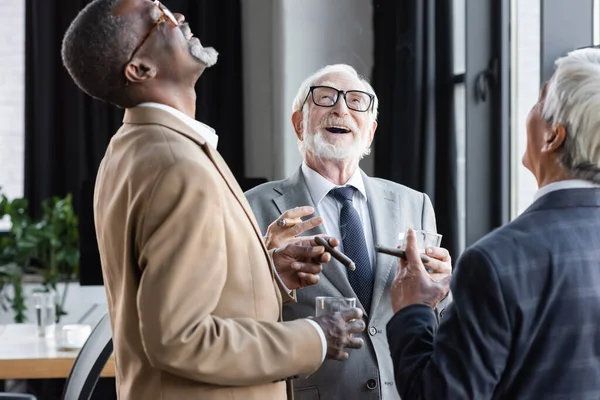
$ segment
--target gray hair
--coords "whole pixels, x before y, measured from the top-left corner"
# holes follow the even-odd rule
[[[296,96],[293,102],[292,113],[301,110],[304,102],[308,95],[310,87],[327,75],[334,73],[345,73],[357,78],[364,85],[364,90],[375,95],[372,111],[372,116],[373,120],[377,120],[378,110],[378,99],[373,88],[367,79],[358,74],[355,68],[346,64],[336,64],[332,65],[328,65],[320,69],[304,80],[297,92]]]
[[[560,157],[560,162],[571,173],[574,178],[591,181],[600,184],[600,48],[585,48],[570,52],[567,56],[561,58],[556,61],[556,69],[548,84],[545,102],[543,106],[542,115],[545,121],[554,126],[560,124],[564,126],[566,131],[566,137]]]
[[[81,90],[91,96],[125,108],[133,106],[126,95],[124,69],[129,57],[137,44],[138,37],[128,28],[129,22],[126,17],[113,15],[113,9],[119,0],[94,0],[81,10],[69,27],[65,34],[62,44],[62,55],[63,63],[70,75]]]

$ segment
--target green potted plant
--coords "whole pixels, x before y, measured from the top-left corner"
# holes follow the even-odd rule
[[[41,218],[33,220],[28,214],[28,199],[20,198],[10,200],[0,192],[0,217],[8,216],[11,223],[10,231],[0,239],[0,287],[13,286],[13,297],[8,297],[5,289],[1,301],[6,309],[8,304],[15,314],[15,322],[25,322],[27,308],[23,290],[23,281],[33,275],[41,277],[44,290],[53,290],[58,294],[56,315],[58,320],[65,313],[64,308],[69,282],[77,278],[79,271],[79,251],[78,220],[73,208],[71,194],[63,198],[54,197],[43,202]],[[58,282],[64,282],[62,293],[58,291]]]

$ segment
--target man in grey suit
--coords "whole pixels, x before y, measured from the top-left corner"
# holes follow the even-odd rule
[[[539,188],[532,205],[511,223],[490,233],[464,252],[457,264],[451,284],[454,299],[439,327],[432,309],[448,288],[443,283],[430,281],[412,245],[413,237],[409,235],[407,250],[408,262],[403,262],[392,290],[392,303],[396,314],[387,327],[398,388],[403,399],[600,399],[600,69],[600,48],[575,50],[557,61],[554,75],[544,87],[527,120],[527,148],[522,162],[536,177]]]
[[[368,153],[377,125],[377,99],[370,84],[348,65],[331,65],[321,69],[303,82],[293,103],[292,121],[304,161],[296,173],[285,180],[263,184],[245,193],[270,248],[277,247],[299,235],[327,234],[340,240],[340,250],[356,262],[356,271],[349,271],[336,260],[324,266],[319,284],[297,291],[297,302],[284,305],[283,316],[286,321],[314,315],[316,296],[354,297],[363,311],[368,325],[363,337],[366,344],[362,350],[353,352],[346,363],[327,362],[311,377],[295,379],[294,384],[296,400],[326,399],[354,400],[372,399],[395,400],[399,398],[394,382],[393,369],[384,328],[392,315],[389,292],[398,264],[396,257],[376,253],[374,248],[376,243],[396,248],[399,235],[409,227],[436,232],[434,210],[427,195],[389,181],[367,177],[359,167],[359,160]],[[448,274],[451,270],[449,254],[444,248],[432,248],[429,253],[432,259],[428,266],[436,275]],[[313,218],[301,220],[314,212]]]

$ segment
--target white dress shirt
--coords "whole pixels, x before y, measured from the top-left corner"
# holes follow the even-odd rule
[[[564,180],[556,182],[551,183],[542,187],[536,192],[534,196],[533,201],[537,200],[544,195],[554,191],[568,189],[591,188],[600,188],[600,185],[593,183],[589,181],[576,179],[569,180]]]
[[[216,149],[218,142],[218,137],[214,129],[207,125],[188,116],[184,113],[170,106],[158,103],[150,102],[144,102],[136,106],[141,107],[150,107],[163,110],[169,113],[179,119],[191,128],[197,133],[211,146]],[[323,331],[319,324],[313,320],[307,319],[307,320],[317,331],[321,339],[322,347],[322,362],[325,359],[327,351],[327,342]],[[273,265],[271,265],[280,284],[290,293],[292,292],[288,289],[279,276]]]
[[[169,113],[182,121],[196,132],[211,146],[216,149],[218,142],[218,137],[214,129],[207,125],[190,117],[184,113],[170,106],[158,103],[149,102],[138,104],[137,107],[150,107],[160,109]]]
[[[334,198],[327,194],[333,189],[341,186],[334,184],[303,163],[301,167],[309,192],[319,214],[324,220],[323,224],[327,235],[337,238],[340,242],[339,250],[343,252],[343,247],[339,225],[340,212],[342,205]],[[360,217],[362,223],[371,266],[373,269],[375,264],[374,238],[369,210],[367,200],[367,195],[362,176],[361,171],[358,167],[355,172],[349,179],[344,186],[352,186],[358,190],[354,193],[352,202]]]

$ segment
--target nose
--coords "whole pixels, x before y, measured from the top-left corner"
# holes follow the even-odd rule
[[[185,16],[179,13],[173,13],[173,15],[176,19],[180,25],[184,23],[185,21]]]
[[[342,95],[340,95],[337,102],[334,106],[333,109],[333,113],[338,116],[342,117],[348,114],[349,110],[346,104],[345,100]]]

